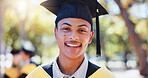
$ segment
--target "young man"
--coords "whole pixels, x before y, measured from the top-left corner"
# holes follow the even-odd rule
[[[26,77],[29,78],[37,78],[35,77],[42,78],[87,78],[115,78],[111,73],[111,72],[104,67],[100,67],[95,65],[88,61],[84,54],[85,51],[87,47],[91,42],[94,34],[92,26],[92,17],[107,14],[107,11],[96,1],[98,0],[49,0],[44,2],[40,5],[42,5],[50,11],[57,15],[56,21],[55,22],[56,26],[54,30],[55,34],[55,37],[57,41],[59,49],[60,50],[59,55],[55,61],[50,65],[47,65],[42,67],[40,66],[30,74]],[[98,8],[99,14],[96,11]]]

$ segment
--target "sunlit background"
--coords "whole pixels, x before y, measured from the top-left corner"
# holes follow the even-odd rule
[[[10,53],[10,52],[13,48],[17,49],[21,49],[21,45],[24,40],[28,40],[30,41],[36,46],[37,50],[37,54],[36,56],[32,58],[36,63],[43,65],[47,64],[52,62],[58,54],[59,50],[55,39],[53,30],[55,25],[54,26],[54,21],[56,18],[56,16],[41,6],[39,4],[45,0],[1,0],[0,3],[0,57],[0,71],[1,75],[3,73],[5,68],[7,68],[11,66],[13,57]],[[100,66],[107,66],[113,73],[117,78],[142,78],[142,77],[139,72],[138,67],[137,57],[134,49],[130,43],[129,40],[129,36],[125,21],[121,16],[121,11],[119,7],[114,0],[98,0],[107,10],[109,13],[109,15],[101,16],[100,19],[100,23],[102,52],[102,56],[100,57],[96,57],[95,52],[96,54],[95,41],[95,35],[93,41],[88,47],[86,52],[88,57],[90,61]],[[140,37],[140,39],[142,43],[142,48],[148,55],[148,1],[146,0],[136,0],[138,1],[134,3],[129,7],[127,12],[128,12],[130,20],[135,24],[135,31]],[[122,3],[125,8],[126,4],[132,0],[120,0]],[[94,22],[95,24],[95,20],[94,18]],[[95,32],[95,27],[94,30]]]

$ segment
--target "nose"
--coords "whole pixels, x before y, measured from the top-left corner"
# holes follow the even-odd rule
[[[78,40],[79,38],[77,33],[75,32],[77,31],[72,31],[69,37],[69,39],[74,40]]]

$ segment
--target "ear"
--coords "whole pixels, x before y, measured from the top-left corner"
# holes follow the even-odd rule
[[[54,29],[55,38],[57,39],[57,31],[58,31],[56,27]]]
[[[89,45],[91,43],[93,38],[94,32],[95,31],[91,31],[90,34]]]

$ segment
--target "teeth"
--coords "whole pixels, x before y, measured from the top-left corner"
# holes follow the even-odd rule
[[[79,45],[67,44],[69,46],[74,47],[81,46]]]

